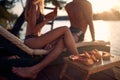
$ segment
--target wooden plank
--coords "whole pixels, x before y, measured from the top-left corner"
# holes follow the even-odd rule
[[[60,74],[63,66],[63,64],[59,65],[57,65],[49,66],[44,69],[45,72],[51,80],[60,80],[59,77]],[[89,80],[115,80],[114,76],[113,75],[111,79],[111,76],[113,74],[111,70],[112,69],[107,69],[109,70],[102,71],[90,76]],[[75,79],[73,80],[81,80],[79,76],[80,75],[82,75],[82,73],[78,71],[74,71],[73,69],[69,69],[69,73],[71,74],[75,74],[71,76]],[[43,80],[48,80],[44,78],[42,78],[43,77],[39,74],[36,80],[41,80],[41,77],[42,79]],[[62,80],[68,80],[68,78],[64,77],[63,76]],[[111,75],[107,75],[106,75],[106,73],[109,74]]]
[[[110,43],[111,42],[99,41],[92,41],[88,42],[87,40],[87,42],[83,41],[83,42],[76,43],[77,47],[80,47],[93,45],[105,45],[103,46],[108,45],[109,47]]]

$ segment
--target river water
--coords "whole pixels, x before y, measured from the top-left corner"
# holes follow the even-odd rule
[[[110,51],[113,55],[114,54],[120,55],[120,21],[106,21],[100,20],[97,20],[93,21],[95,29],[95,39],[98,40],[110,41],[111,45]],[[70,24],[68,20],[56,21],[58,20],[54,21],[54,28],[55,28],[66,25],[67,26],[68,26],[69,28]],[[85,35],[85,41],[91,41],[91,36],[88,28],[87,31]],[[51,26],[49,25],[44,25],[46,26],[42,29],[42,33],[44,33],[50,30],[51,28]],[[24,29],[21,33],[22,37],[21,35],[21,39],[24,39],[25,30],[25,26],[24,28],[23,26]],[[27,24],[25,22],[24,26]]]

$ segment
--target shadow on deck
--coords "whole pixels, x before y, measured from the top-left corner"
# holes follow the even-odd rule
[[[52,63],[53,64],[49,66],[44,69],[43,72],[45,72],[46,75],[47,73],[48,78],[51,80],[60,80],[60,78],[59,78],[64,64],[63,57],[70,55],[69,54],[69,52],[63,52],[62,56],[61,54],[59,58]],[[89,80],[116,80],[114,76],[114,74],[112,70],[113,69],[107,69],[109,70],[102,71],[94,74],[90,76]],[[102,46],[87,46],[89,47],[86,46],[84,47],[82,47],[78,49],[81,54],[83,52],[81,51],[87,50],[88,51],[96,48],[97,49],[103,51],[108,51],[109,52],[110,51],[110,47]],[[70,70],[69,73],[73,75],[71,76],[75,79],[73,80],[81,80],[79,75],[81,75],[77,72],[72,70],[72,69],[68,69]],[[49,79],[45,79],[47,78],[40,73],[38,76],[39,77],[35,80],[47,80]],[[66,78],[64,76],[62,80],[69,80]]]
[[[63,53],[59,58],[58,56],[57,60],[56,60],[44,69],[43,70],[43,71],[39,73],[36,79],[37,80],[60,80],[60,77],[59,79],[62,69],[62,68],[64,64],[63,57],[70,55],[68,51],[64,52]],[[95,74],[90,76],[89,80],[116,80],[114,76],[114,74],[112,70],[113,69],[110,69],[96,73]],[[83,47],[82,47],[78,49],[81,54],[82,52],[80,51],[88,50],[86,51],[91,50],[97,48],[99,50],[104,50],[109,52],[110,51],[110,47],[98,46],[92,46],[86,47],[87,46]],[[78,73],[74,71],[73,72],[71,68],[70,70],[70,73],[75,74],[73,76],[74,80],[81,80]],[[8,79],[1,78],[0,76],[0,80],[6,80]],[[69,79],[66,79],[64,76],[62,80],[67,80]]]
[[[63,66],[63,64],[59,65],[51,65],[47,67],[43,70],[44,74],[45,74],[44,76],[43,73],[39,73],[36,79],[34,80],[60,80],[59,77],[60,74]],[[116,80],[114,76],[114,74],[112,70],[113,69],[109,69],[95,74],[94,75],[90,75],[92,76],[88,79],[91,80]],[[75,74],[74,78],[73,76],[74,80],[81,80],[79,76],[78,76],[76,72],[71,71],[72,74]],[[64,76],[62,80],[69,80],[66,78]],[[0,80],[6,80],[8,79],[0,78]],[[45,76],[46,75],[48,76],[48,78]]]
[[[49,66],[44,69],[45,74],[47,74],[48,78],[51,80],[61,80],[59,78],[63,65],[62,64],[60,65],[53,65]],[[116,80],[114,76],[114,74],[112,70],[113,69],[109,69],[101,72],[96,73],[92,75],[91,76],[89,79],[90,80]],[[81,80],[78,74],[78,73],[75,72],[71,70],[70,73],[75,74],[75,76],[73,76],[74,80]],[[37,78],[36,80],[49,80],[47,78],[40,73]],[[62,80],[69,80],[66,78],[64,76]]]

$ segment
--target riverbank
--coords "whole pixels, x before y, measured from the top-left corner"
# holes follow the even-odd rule
[[[120,30],[119,32],[120,28],[120,21],[110,21],[98,20],[94,20],[93,23],[94,23],[95,31],[95,39],[97,40],[110,41],[111,45],[110,52],[114,54],[120,55],[120,46],[119,48],[120,44],[120,39],[119,34],[120,36]],[[69,27],[70,25],[70,24],[69,20],[55,20],[54,22],[53,29],[58,27],[63,26],[65,25]],[[42,32],[43,34],[51,30],[51,25],[45,25],[45,26],[42,30]],[[88,28],[87,31],[85,35],[85,41],[91,41],[91,36]],[[21,39],[24,39],[24,37],[26,29],[26,22],[23,26],[23,31],[20,32],[21,36]]]
[[[104,15],[94,15],[93,20],[99,20],[112,21],[120,21],[120,18],[116,16],[117,17],[113,17],[110,15],[111,16],[107,15],[110,17],[104,17]],[[66,15],[62,15],[64,16],[58,16],[55,20],[61,21],[62,20],[69,20],[68,16]]]

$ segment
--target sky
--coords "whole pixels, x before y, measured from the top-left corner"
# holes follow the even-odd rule
[[[93,13],[99,13],[105,11],[109,11],[111,9],[116,9],[120,11],[120,0],[87,0],[91,2],[93,10]],[[18,15],[20,15],[23,9],[23,8],[20,2],[18,2],[14,5],[16,6],[12,9],[12,12]],[[67,2],[73,1],[71,0],[67,0]],[[27,0],[23,0],[25,6],[25,1]],[[64,1],[66,0],[62,0],[60,1]]]
[[[109,11],[111,9],[116,9],[120,10],[120,7],[119,3],[120,5],[120,0],[88,0],[91,2],[94,12],[98,12]]]
[[[120,10],[120,0],[89,0],[87,1],[91,2],[94,14],[95,13],[97,13],[105,11],[109,11],[111,9],[116,9]],[[73,0],[67,0],[69,2]]]

